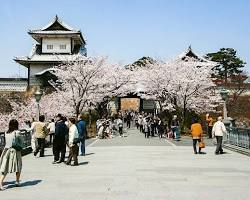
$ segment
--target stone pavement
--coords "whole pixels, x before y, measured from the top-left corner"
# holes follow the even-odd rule
[[[117,138],[106,140],[96,140],[87,147],[88,156],[84,157],[80,157],[80,166],[75,167],[65,166],[64,164],[52,165],[52,159],[51,150],[47,149],[45,158],[35,158],[31,155],[28,155],[23,158],[23,165],[22,186],[18,188],[12,187],[12,181],[15,175],[8,175],[7,180],[9,185],[8,189],[0,193],[0,200],[58,200],[83,200],[87,199],[114,200],[147,200],[151,199],[156,200],[229,200],[248,200],[250,196],[250,161],[249,157],[233,152],[218,156],[214,156],[214,147],[206,147],[207,155],[194,155],[191,146],[176,146],[170,142],[165,140],[160,141],[158,138],[146,139],[139,133],[135,130],[129,130],[126,138]]]

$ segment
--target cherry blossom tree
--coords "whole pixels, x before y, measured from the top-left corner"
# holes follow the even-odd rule
[[[117,64],[112,64],[108,63],[106,57],[100,57],[94,58],[82,56],[77,56],[74,60],[68,61],[59,66],[55,66],[52,73],[59,79],[55,82],[51,81],[51,85],[56,89],[56,93],[59,99],[65,99],[69,107],[74,108],[74,114],[78,115],[86,109],[94,108],[106,98],[111,98],[115,96],[123,94],[129,91],[131,87],[131,80],[132,75],[131,71],[124,68]],[[60,101],[57,103],[60,104]]]
[[[21,129],[23,126],[25,121],[28,121],[37,120],[37,111],[38,107],[34,97],[28,97],[27,99],[21,102],[17,102],[11,101],[9,100],[12,108],[12,112],[8,113],[0,113],[0,131],[4,131],[8,128],[8,124],[11,119],[17,119]],[[43,95],[39,103],[40,110],[40,114],[45,116],[47,120],[50,119],[54,118],[57,113],[60,113],[66,116],[73,112],[73,108],[69,107],[66,100],[64,99],[60,99],[58,94],[55,92],[51,94],[49,94]],[[60,104],[57,103],[60,102]]]
[[[141,97],[149,99],[153,99],[159,101],[162,110],[177,110],[179,107],[182,112],[183,123],[185,124],[186,114],[187,110],[192,110],[198,113],[212,111],[220,101],[220,96],[211,77],[212,69],[215,63],[204,60],[200,60],[196,58],[190,57],[183,59],[183,55],[174,60],[171,60],[165,63],[159,63],[149,64],[147,68],[137,70],[137,76],[138,80],[143,86],[143,91]]]
[[[133,73],[118,64],[109,64],[106,57],[91,58],[83,56],[77,56],[62,64],[53,68],[52,73],[59,79],[56,81],[52,81],[49,83],[57,90],[50,94],[43,95],[39,103],[40,109],[40,114],[45,115],[47,119],[54,118],[57,113],[60,113],[67,116],[77,115],[86,110],[95,108],[103,102],[108,102],[111,98],[129,93],[133,87]],[[20,103],[10,102],[12,108],[12,112],[7,114],[0,114],[0,128],[4,131],[8,126],[9,119],[16,118],[22,126],[25,120],[30,120],[37,117],[37,105],[34,98],[32,97],[26,99],[26,101]]]

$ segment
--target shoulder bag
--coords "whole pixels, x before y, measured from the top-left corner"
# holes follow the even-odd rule
[[[16,130],[14,133],[14,135],[15,133],[14,138],[12,142],[12,148],[13,148],[17,151],[21,151],[24,147],[24,146],[20,137],[21,136],[17,136],[16,134]]]

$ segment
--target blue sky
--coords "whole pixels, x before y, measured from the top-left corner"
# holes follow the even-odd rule
[[[8,77],[20,73],[23,77],[26,73],[26,69],[13,61],[13,56],[23,56],[28,55],[31,49],[32,45],[35,41],[27,34],[27,29],[37,29],[47,24],[56,14],[66,23],[75,28],[81,29],[86,38],[87,42],[88,56],[107,55],[112,62],[120,62],[124,64],[130,63],[143,56],[151,56],[157,59],[165,60],[181,53],[191,44],[194,51],[202,55],[209,52],[214,52],[218,50],[222,47],[231,47],[236,49],[240,57],[248,63],[246,69],[250,72],[250,1],[246,0],[90,0],[43,0],[39,1],[29,0],[0,0],[0,23],[1,27],[0,48],[0,55],[1,59],[0,66],[0,77]]]

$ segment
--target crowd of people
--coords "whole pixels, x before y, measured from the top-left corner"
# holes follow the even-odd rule
[[[127,129],[129,129],[133,123],[139,131],[144,134],[145,139],[146,138],[158,136],[160,139],[163,138],[173,139],[180,142],[180,123],[178,119],[177,115],[174,115],[169,124],[165,124],[160,117],[151,113],[141,113],[133,111],[118,112],[118,118],[116,119],[113,118],[109,119],[104,118],[97,121],[97,126],[98,134],[99,138],[113,138],[116,134],[118,130],[119,136],[122,137],[124,136],[124,132],[123,127],[125,123]],[[218,116],[218,121],[214,123],[214,120],[211,115],[207,114],[206,117],[206,130],[208,137],[208,139],[215,138],[217,143],[215,154],[223,154],[222,144],[223,136],[226,132],[226,128],[223,122],[223,118]],[[193,141],[193,146],[194,154],[205,154],[201,150],[205,148],[205,144],[203,134],[203,130],[202,125],[197,118],[195,118],[190,128],[191,133]],[[199,145],[199,149],[197,152],[197,143]]]
[[[31,144],[34,156],[44,157],[44,151],[46,144],[46,139],[49,135],[49,143],[52,147],[54,159],[52,163],[54,164],[65,163],[66,165],[77,166],[78,164],[79,146],[80,148],[80,155],[83,156],[85,155],[85,141],[87,134],[86,123],[81,115],[77,119],[73,117],[68,118],[68,119],[60,114],[56,115],[56,120],[53,119],[48,123],[45,122],[45,116],[43,115],[39,116],[39,120],[32,123],[26,122],[26,130],[30,131],[32,135]],[[5,134],[5,146],[3,151],[1,155],[0,164],[0,170],[1,174],[0,179],[0,190],[4,190],[3,182],[7,174],[15,172],[16,174],[16,180],[15,185],[18,186],[20,185],[20,177],[22,169],[22,162],[21,151],[23,147],[23,143],[21,135],[19,130],[19,124],[16,119],[12,119],[9,123],[9,127],[7,132]],[[66,156],[66,149],[68,145],[69,150],[69,154],[67,160],[65,160]]]
[[[129,130],[134,125],[140,132],[144,134],[145,138],[153,137],[157,136],[160,138],[166,137],[178,140],[180,139],[180,126],[179,121],[176,114],[174,115],[170,125],[164,123],[160,117],[151,113],[138,112],[134,111],[120,111],[115,119],[114,117],[109,118],[105,117],[98,119],[96,123],[97,131],[97,136],[102,139],[108,139],[112,138],[116,136],[124,137],[124,127]]]
[[[50,123],[45,123],[45,118],[43,115],[39,117],[39,121],[33,122],[29,131],[33,132],[32,137],[32,148],[35,157],[40,152],[39,157],[44,157],[44,151],[46,138],[49,134],[49,142],[52,146],[54,158],[53,164],[56,164],[64,162],[65,164],[74,166],[78,165],[78,160],[77,158],[79,150],[80,145],[80,155],[85,156],[85,141],[87,134],[86,123],[81,115],[77,119],[73,117],[68,118],[68,119],[60,114],[56,115],[56,122],[52,119]],[[66,147],[69,146],[69,156],[67,161],[65,161]],[[71,163],[73,157],[74,163]]]
[[[65,163],[66,165],[77,166],[79,151],[81,156],[85,156],[85,142],[87,135],[86,123],[80,114],[77,119],[73,117],[67,118],[58,113],[56,119],[52,119],[48,122],[45,122],[45,116],[39,116],[39,120],[31,123],[27,120],[25,128],[32,133],[31,145],[32,147],[34,156],[44,157],[44,151],[46,144],[46,139],[49,135],[49,145],[52,145],[54,159],[52,163],[54,164]],[[110,118],[104,117],[96,121],[97,136],[102,139],[107,139],[116,136],[124,137],[124,125],[128,131],[134,125],[139,132],[143,133],[146,139],[157,136],[161,139],[165,137],[174,139],[179,141],[180,137],[180,124],[177,115],[174,115],[170,123],[164,124],[163,120],[158,116],[150,113],[141,113],[133,111],[126,111],[122,112],[119,112],[116,118],[112,117]],[[2,153],[0,161],[0,170],[1,174],[0,179],[0,190],[4,190],[3,182],[7,174],[15,172],[16,174],[16,180],[15,185],[20,186],[20,179],[22,168],[22,162],[21,151],[23,147],[19,129],[19,125],[17,119],[12,119],[9,123],[8,131],[5,134],[5,147]],[[217,146],[215,152],[216,155],[223,154],[222,144],[223,136],[226,132],[226,129],[221,116],[215,124],[212,117],[207,113],[206,118],[208,138],[216,138],[217,142]],[[200,154],[205,153],[200,150],[205,147],[202,126],[198,119],[194,119],[190,129],[193,141],[193,149],[195,154]],[[66,149],[68,145],[69,153],[67,160],[66,160]],[[197,142],[199,145],[199,149],[197,152]]]

